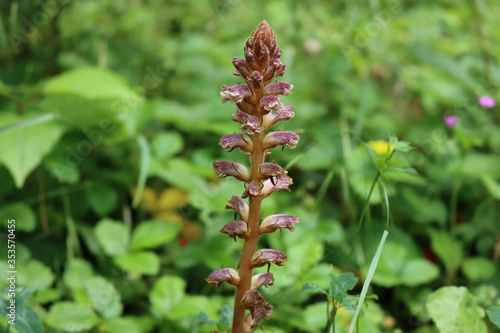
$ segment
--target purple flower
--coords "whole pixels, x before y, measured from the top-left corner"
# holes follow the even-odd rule
[[[244,100],[245,97],[247,97],[251,96],[251,92],[249,88],[247,86],[243,85],[234,85],[229,87],[225,85],[223,85],[221,89],[223,90],[220,93],[222,97],[222,103],[224,103],[228,101],[231,103],[235,104],[240,103]]]
[[[276,95],[280,94],[286,96],[290,94],[293,87],[293,85],[287,82],[281,81],[283,82],[277,82],[267,85],[264,89],[264,95]]]
[[[236,122],[242,123],[242,127],[240,127],[240,130],[245,132],[251,135],[262,132],[264,128],[259,122],[257,118],[257,117],[250,115],[238,109],[237,112],[232,115],[232,120]]]
[[[234,239],[236,242],[236,237],[242,238],[245,239],[248,237],[249,230],[248,229],[247,223],[242,221],[234,221],[225,225],[220,231],[222,233],[227,233],[229,237]]]
[[[264,180],[268,179],[272,177],[281,178],[282,176],[286,176],[287,172],[282,167],[277,164],[273,163],[264,163],[260,165],[259,170],[260,180]]]
[[[495,101],[492,97],[488,96],[480,96],[478,100],[478,104],[486,108],[491,108],[495,107]]]
[[[236,211],[239,215],[241,220],[246,221],[248,221],[249,207],[240,197],[234,196],[233,196],[231,200],[228,201],[229,204],[224,208],[228,209],[232,209]]]
[[[270,112],[263,116],[263,119],[262,126],[267,129],[272,127],[276,122],[288,120],[294,117],[294,113],[291,106],[284,106],[284,107],[279,113],[275,114],[274,112]]]
[[[283,228],[287,228],[291,231],[295,231],[294,225],[300,222],[300,218],[299,217],[287,214],[275,214],[269,216],[264,219],[260,225],[260,234],[271,233],[278,229]]]
[[[238,286],[240,279],[239,275],[237,271],[231,268],[223,268],[225,269],[220,269],[209,274],[205,279],[210,285],[214,286],[219,287],[221,283],[225,281],[230,284]]]
[[[257,274],[252,277],[251,285],[251,289],[255,290],[263,286],[273,285],[274,281],[273,274],[271,273],[259,273],[261,274]]]
[[[299,136],[297,134],[290,132],[278,131],[276,132],[272,132],[266,135],[264,139],[264,145],[265,149],[271,149],[276,147],[280,145],[285,146],[285,145],[292,149],[295,148],[299,140]]]
[[[253,149],[253,144],[251,139],[247,136],[243,134],[230,134],[232,135],[227,135],[221,138],[219,144],[222,148],[223,149],[228,149],[232,150],[236,148],[238,148],[244,152],[249,153],[251,153]]]
[[[288,260],[287,256],[282,252],[277,250],[271,249],[261,249],[254,253],[251,260],[251,264],[252,268],[261,267],[267,264],[273,263],[278,266],[283,266],[283,262]]]
[[[250,178],[250,173],[246,167],[240,164],[235,162],[223,161],[215,161],[213,164],[214,171],[216,172],[218,178],[223,177],[232,176],[239,180],[244,182],[248,182]]]
[[[446,126],[450,128],[451,128],[458,124],[459,122],[459,118],[457,116],[449,115],[451,116],[446,116],[444,121]]]

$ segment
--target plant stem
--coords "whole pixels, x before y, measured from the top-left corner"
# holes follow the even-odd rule
[[[259,237],[260,211],[262,198],[258,196],[254,197],[250,195],[249,205],[248,227],[250,231],[249,239],[245,239],[239,264],[239,270],[240,282],[237,288],[236,292],[233,319],[232,333],[242,333],[246,309],[240,304],[245,293],[250,289],[252,276],[252,268],[250,264],[252,256],[255,252]],[[260,185],[258,178],[259,167],[264,161],[264,152],[263,145],[264,133],[260,132],[252,137],[254,149],[250,156],[251,164],[251,181],[255,181]]]

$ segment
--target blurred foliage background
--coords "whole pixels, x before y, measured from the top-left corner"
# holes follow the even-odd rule
[[[263,214],[288,213],[302,217],[295,233],[272,234],[261,243],[286,252],[290,259],[284,267],[274,269],[276,284],[262,293],[275,307],[272,320],[263,324],[267,332],[319,332],[326,324],[326,299],[299,291],[306,281],[328,286],[328,273],[345,271],[349,251],[354,247],[355,257],[349,269],[363,281],[383,230],[386,216],[379,189],[375,190],[359,242],[352,242],[356,223],[377,170],[362,142],[381,155],[387,151],[389,129],[417,148],[407,154],[396,154],[389,165],[401,168],[415,167],[419,175],[383,172],[390,203],[390,232],[370,289],[380,300],[370,301],[359,321],[359,332],[459,332],[451,323],[462,322],[467,332],[495,332],[495,327],[483,310],[500,304],[500,227],[500,115],[498,107],[485,107],[476,102],[480,96],[499,97],[500,7],[496,0],[392,1],[350,1],[134,0],[118,1],[35,0],[29,1],[3,1],[0,5],[0,227],[2,231],[0,254],[0,288],[7,288],[7,220],[16,219],[16,261],[19,287],[27,287],[18,298],[18,323],[10,332],[63,332],[206,332],[216,327],[194,323],[200,310],[216,320],[223,305],[232,305],[232,286],[209,287],[203,278],[215,268],[236,266],[241,246],[218,232],[233,216],[224,207],[228,199],[243,192],[242,184],[230,179],[217,180],[211,166],[215,159],[247,161],[241,152],[223,153],[217,145],[220,136],[238,131],[238,125],[229,120],[236,108],[220,104],[219,87],[242,82],[232,74],[232,57],[242,57],[244,43],[254,27],[266,18],[275,32],[286,68],[284,79],[294,85],[293,94],[283,99],[297,114],[281,128],[301,134],[298,148],[274,153],[271,158],[286,166],[294,180],[291,193],[277,193],[264,201]],[[353,311],[341,309],[337,316],[337,332],[346,332]],[[446,296],[444,286],[465,286]],[[6,317],[0,317],[0,331],[6,332]],[[444,123],[452,115],[459,124]]]

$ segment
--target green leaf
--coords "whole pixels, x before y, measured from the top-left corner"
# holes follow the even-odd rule
[[[9,205],[0,208],[0,224],[6,228],[10,224],[7,222],[15,218],[15,230],[30,232],[34,230],[36,226],[36,220],[35,215],[29,206],[23,203],[20,202]]]
[[[451,235],[447,232],[431,230],[430,232],[431,242],[431,248],[438,256],[443,262],[445,266],[448,271],[454,271],[460,266],[464,256],[462,244]]]
[[[405,141],[401,141],[399,142],[398,142],[394,145],[394,149],[397,151],[404,152],[409,152],[413,150],[414,149],[411,145],[410,147],[410,143]]]
[[[129,84],[122,78],[116,74],[110,71],[96,67],[81,67],[65,72],[48,80],[45,85],[44,91],[46,95],[63,94],[74,94],[89,99],[112,98],[120,98],[136,100],[141,100],[140,96],[130,88]]]
[[[484,314],[484,310],[477,305],[474,296],[464,287],[458,287],[450,286],[448,287],[442,287],[428,296],[426,306],[427,311],[441,333],[471,332],[478,333],[486,333],[487,329],[483,320]]]
[[[79,332],[88,331],[98,324],[99,320],[98,316],[95,314],[90,305],[68,302],[59,302],[52,305],[45,319],[46,323],[53,328],[61,330],[65,332]]]
[[[316,284],[307,282],[307,283],[304,284],[301,290],[302,291],[311,291],[319,293],[322,293],[326,295],[329,295],[329,293]]]
[[[22,305],[20,306],[16,306],[16,322],[15,327],[18,332],[22,333],[26,332],[33,333],[45,333],[41,322],[38,316],[32,308],[26,305]]]
[[[413,168],[400,168],[392,167],[388,167],[388,169],[394,170],[406,173],[414,174],[416,175],[418,174],[416,170]]]
[[[347,291],[349,291],[353,289],[358,281],[358,278],[351,272],[347,272],[339,275],[338,278],[342,285],[344,290]]]
[[[352,333],[354,330],[358,316],[361,311],[361,307],[363,304],[368,291],[369,286],[373,277],[384,246],[384,244],[388,235],[388,231],[384,230],[383,234],[371,263],[364,283],[362,289],[356,309],[352,319],[348,333]]]
[[[409,286],[414,286],[419,285],[430,282],[438,277],[440,272],[438,267],[425,259],[420,258],[418,259],[414,259],[408,262],[403,268],[401,274],[401,278],[402,284]]]
[[[80,258],[76,258],[71,261],[67,267],[64,272],[63,279],[64,283],[72,290],[82,290],[85,286],[85,282],[89,279],[94,276],[94,273],[91,265],[86,261]]]
[[[487,175],[482,175],[481,180],[483,184],[491,195],[492,195],[492,197],[498,200],[500,200],[500,184],[497,183],[492,177]]]
[[[329,287],[330,289],[330,293],[335,301],[342,303],[344,299],[347,294],[340,280],[334,275],[330,274],[330,283]]]
[[[486,310],[486,311],[489,318],[499,329],[500,327],[500,307],[492,306]]]
[[[163,276],[156,281],[149,295],[150,301],[154,309],[166,315],[177,305],[180,303],[185,294],[186,282],[182,278],[175,276],[167,275]]]
[[[462,265],[462,269],[464,273],[468,279],[474,282],[488,280],[495,276],[495,272],[496,268],[494,263],[489,260],[485,258],[480,257],[471,258],[465,259]]]
[[[195,324],[199,325],[205,323],[209,325],[216,325],[220,323],[208,317],[208,315],[204,312],[200,312],[197,316],[195,322]]]
[[[121,315],[123,308],[121,301],[121,298],[114,285],[102,277],[93,277],[88,280],[85,285],[85,290],[95,310],[99,312],[104,318],[117,317]]]
[[[137,136],[137,142],[139,147],[140,153],[140,169],[136,187],[137,189],[135,195],[133,199],[132,205],[135,209],[139,205],[143,194],[146,181],[150,167],[151,161],[151,152],[149,144],[145,137],[142,135]]]
[[[121,333],[125,332],[130,333],[141,333],[142,331],[140,325],[134,318],[121,317],[117,318],[107,318],[103,321],[102,325],[107,333]]]
[[[392,145],[393,146],[395,147],[396,146],[398,142],[398,138],[397,137],[392,130],[389,130],[389,140]]]
[[[119,266],[125,271],[147,275],[154,275],[158,274],[160,267],[160,261],[157,254],[150,252],[138,252],[115,257],[115,263]]]
[[[181,135],[177,132],[160,132],[153,138],[152,145],[153,151],[156,158],[162,159],[170,157],[176,154],[182,150],[183,146],[183,139]]]
[[[24,286],[38,290],[45,290],[51,286],[55,278],[52,272],[52,270],[41,262],[37,260],[31,259],[28,263],[18,264],[18,286]]]
[[[115,208],[118,201],[118,196],[115,190],[111,187],[101,182],[93,182],[89,184],[86,190],[86,196],[88,201],[94,212],[98,215],[102,217],[106,216]]]
[[[121,222],[114,221],[106,218],[99,221],[95,228],[95,233],[98,240],[101,245],[106,253],[107,254],[112,256],[115,255],[121,255],[126,253],[128,248],[129,236],[129,232],[126,226]]]
[[[22,187],[26,178],[36,167],[41,162],[43,157],[49,152],[59,139],[64,129],[58,124],[54,122],[44,122],[33,125],[28,128],[19,128],[8,131],[0,132],[0,147],[3,147],[0,156],[0,162],[6,165],[14,179],[17,189]],[[25,120],[24,118],[9,114],[0,115],[0,127]]]
[[[227,304],[222,307],[219,319],[219,323],[228,327],[229,328],[233,327],[232,326],[233,314],[233,307],[230,305]]]
[[[146,221],[140,223],[134,230],[132,235],[131,246],[130,245],[131,250],[139,250],[148,248],[152,248],[166,244],[176,238],[180,230],[180,226],[178,224],[162,222],[163,221]]]

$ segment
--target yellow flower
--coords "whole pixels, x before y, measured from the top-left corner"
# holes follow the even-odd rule
[[[388,150],[388,147],[390,147],[389,150],[392,151],[394,147],[393,146],[390,142],[383,140],[379,140],[375,141],[369,141],[368,144],[374,153],[381,155],[386,155]]]

